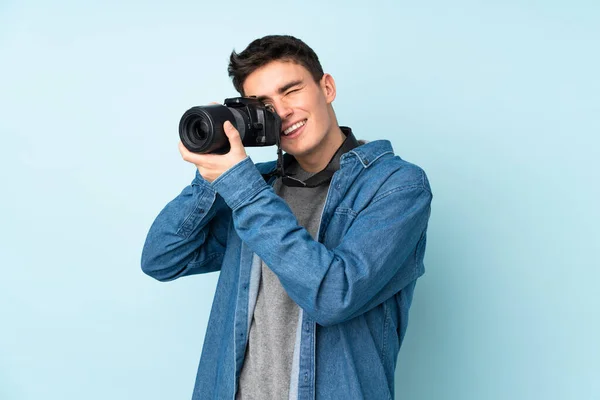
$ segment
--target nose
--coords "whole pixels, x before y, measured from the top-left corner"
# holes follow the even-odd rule
[[[278,101],[274,101],[273,104],[273,108],[274,106],[276,112],[283,121],[293,114],[293,109],[285,102],[280,100]]]

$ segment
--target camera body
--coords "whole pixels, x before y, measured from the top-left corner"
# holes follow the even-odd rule
[[[229,121],[239,132],[244,147],[271,146],[279,143],[281,130],[281,119],[271,106],[266,106],[260,101],[254,97],[225,98],[224,105],[212,105],[192,107],[183,114],[179,124],[179,133],[182,143],[189,151],[197,153],[207,153],[224,154],[230,150],[230,145],[223,129],[224,122]]]

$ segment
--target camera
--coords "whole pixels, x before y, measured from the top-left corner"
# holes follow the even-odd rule
[[[197,153],[211,153],[222,154],[227,153],[230,149],[229,141],[223,129],[224,121],[230,121],[239,133],[244,147],[265,146],[278,145],[281,131],[281,119],[271,106],[266,105],[254,97],[238,97],[225,99],[224,105],[212,105],[192,107],[183,114],[179,124],[179,133],[182,143],[189,151]]]

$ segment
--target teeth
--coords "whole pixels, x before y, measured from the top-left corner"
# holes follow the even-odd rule
[[[306,124],[306,120],[303,120],[293,125],[286,129],[283,133],[284,135],[288,135],[288,134]]]

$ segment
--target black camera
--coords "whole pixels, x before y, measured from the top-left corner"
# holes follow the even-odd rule
[[[244,147],[261,146],[269,146],[278,144],[281,130],[281,119],[272,107],[265,105],[254,97],[237,97],[225,99],[224,105],[212,105],[192,107],[183,114],[179,124],[179,133],[182,143],[189,151],[197,153],[211,153],[222,154],[227,153],[230,149],[229,141],[223,129],[224,121],[230,121],[239,132]]]

